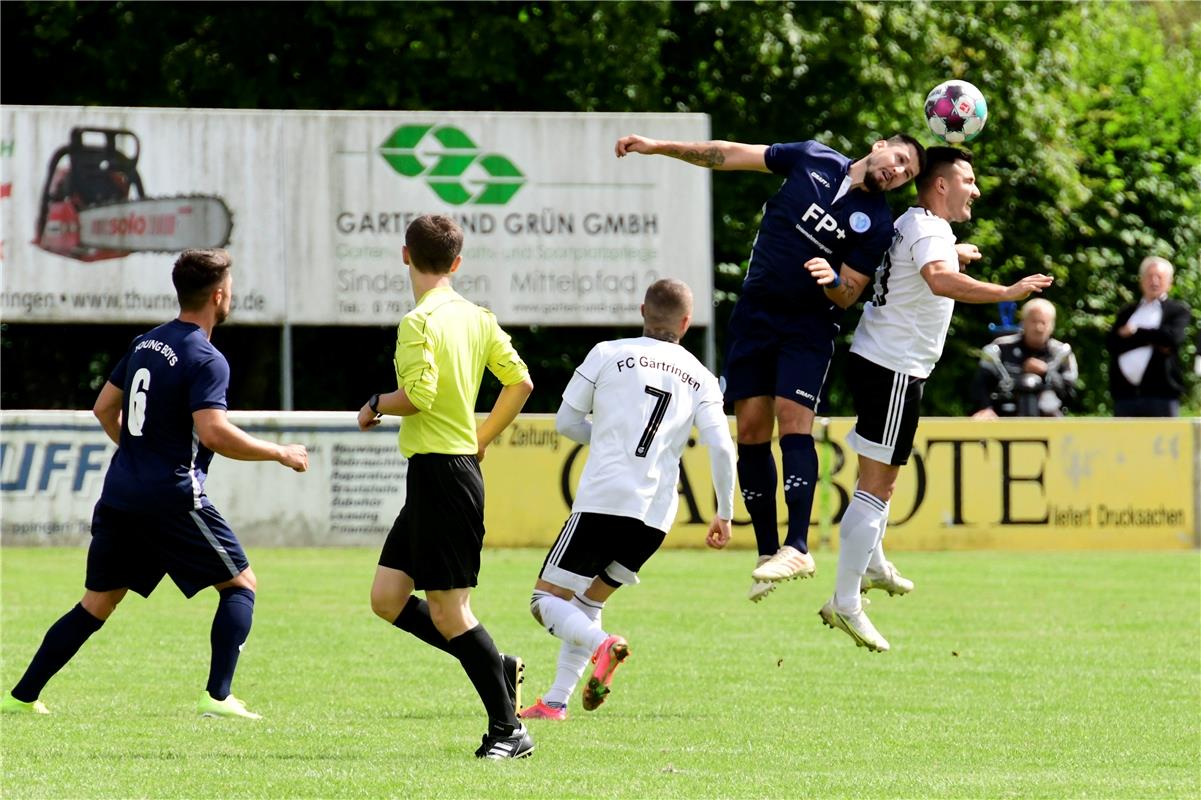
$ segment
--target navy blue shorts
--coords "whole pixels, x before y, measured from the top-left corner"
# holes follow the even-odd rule
[[[744,296],[738,300],[728,323],[728,346],[723,376],[725,403],[730,404],[738,400],[761,396],[784,397],[816,411],[833,355],[839,326],[821,312],[811,313],[769,307]]]
[[[231,580],[248,567],[249,562],[236,536],[216,509],[210,506],[194,511],[143,513],[124,511],[98,502],[94,509],[85,583],[87,589],[99,592],[127,588],[144,597],[149,597],[164,575],[169,575],[183,594],[190,598],[204,588]]]

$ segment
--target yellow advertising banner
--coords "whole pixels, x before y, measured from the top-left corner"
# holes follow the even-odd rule
[[[1032,419],[980,421],[958,418],[922,419],[909,463],[902,468],[890,509],[889,550],[996,549],[1180,549],[1197,546],[1197,420]],[[557,434],[551,416],[523,415],[489,450],[483,466],[487,488],[487,539],[489,546],[549,546],[567,517],[588,449]],[[836,417],[828,422],[829,446],[818,451],[833,480],[819,490],[809,542],[814,549],[837,548],[837,526],[857,478],[857,457],[843,442],[854,420]],[[715,507],[706,448],[690,443],[682,461],[679,512],[666,546],[700,547]],[[753,547],[753,536],[742,500],[736,497],[734,547]],[[823,501],[834,524],[824,528],[817,523]],[[779,517],[782,530],[788,513],[779,490]]]

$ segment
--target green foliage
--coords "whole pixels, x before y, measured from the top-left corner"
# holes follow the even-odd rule
[[[259,582],[254,626],[240,659],[234,692],[266,717],[256,725],[195,718],[193,708],[205,682],[213,591],[186,602],[167,580],[147,602],[131,594],[42,694],[51,717],[4,717],[3,787],[9,797],[551,798],[996,797],[1196,798],[1201,791],[1197,766],[1201,581],[1197,553],[904,553],[898,561],[919,588],[906,598],[874,597],[869,613],[894,648],[883,656],[856,648],[844,634],[821,627],[816,612],[834,584],[833,555],[820,553],[818,579],[784,585],[758,606],[743,600],[753,553],[665,550],[645,565],[641,585],[619,591],[604,609],[605,627],[630,638],[632,657],[615,678],[612,697],[597,712],[584,712],[573,697],[567,723],[530,722],[537,748],[530,759],[511,764],[480,764],[471,755],[484,726],[484,712],[456,661],[372,616],[366,598],[377,551],[365,547],[252,551]],[[2,574],[3,686],[12,686],[49,625],[75,601],[85,554],[79,549],[6,548]],[[544,550],[489,550],[472,606],[501,648],[526,659],[526,698],[544,693],[553,678],[559,644],[528,616],[527,599]],[[1172,586],[1174,603],[1163,603],[1162,586]]]
[[[1057,284],[1045,295],[1059,307],[1058,335],[1076,348],[1084,381],[1080,412],[1107,412],[1105,333],[1117,308],[1136,295],[1135,268],[1146,253],[1165,255],[1178,267],[1176,295],[1201,308],[1201,65],[1201,10],[1188,3],[856,2],[841,3],[623,2],[181,4],[3,3],[5,73],[4,102],[257,108],[536,110],[709,113],[714,137],[760,143],[815,138],[857,157],[878,137],[905,130],[932,142],[921,117],[927,89],[951,76],[973,81],[990,101],[989,125],[973,146],[984,195],[960,237],[978,243],[987,256],[973,274],[1008,284],[1031,270],[1053,273]],[[777,179],[752,173],[714,175],[714,238],[719,352],[723,350],[723,324],[737,295],[762,204],[775,189]],[[968,412],[963,392],[997,313],[991,306],[959,307],[943,360],[926,388],[927,414]],[[527,361],[554,364],[553,381],[570,373],[558,361],[583,355],[602,330],[569,328],[551,337],[529,333]],[[553,410],[561,386],[543,381],[530,410]],[[341,409],[347,399],[307,389],[300,374],[296,394]],[[898,213],[914,197],[910,188],[891,198]],[[850,411],[836,384],[833,412]],[[851,311],[843,328],[848,335],[859,312]],[[270,391],[249,404],[272,405]]]

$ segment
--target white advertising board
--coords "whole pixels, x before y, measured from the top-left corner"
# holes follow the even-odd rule
[[[633,131],[665,139],[702,140],[710,137],[707,115],[569,114],[435,112],[310,112],[7,106],[0,108],[0,290],[4,320],[23,322],[159,322],[176,308],[169,274],[175,251],[191,246],[225,246],[235,258],[235,322],[261,324],[394,325],[414,303],[401,251],[406,224],[422,212],[447,213],[465,229],[464,263],[454,282],[461,295],[493,309],[503,325],[637,325],[645,286],[658,277],[677,277],[689,283],[696,296],[695,325],[713,322],[709,171],[670,158],[614,157],[617,138]]]

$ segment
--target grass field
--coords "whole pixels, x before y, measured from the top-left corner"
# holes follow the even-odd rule
[[[266,717],[260,724],[199,720],[191,711],[205,681],[213,594],[186,603],[169,584],[147,601],[132,595],[42,695],[54,715],[36,718],[6,716],[1,723],[4,798],[225,797],[503,798],[622,797],[1196,798],[1201,795],[1201,563],[1198,553],[899,553],[896,560],[918,589],[904,599],[873,595],[871,617],[894,646],[889,654],[871,654],[820,624],[816,612],[833,587],[835,556],[819,554],[817,579],[784,585],[757,607],[744,600],[751,554],[664,551],[643,569],[643,585],[618,592],[605,613],[606,627],[629,637],[633,654],[605,706],[590,714],[574,701],[568,723],[530,722],[538,745],[532,759],[484,764],[470,756],[483,730],[483,711],[455,661],[373,618],[366,603],[375,551],[335,550],[251,550],[260,586],[255,624],[235,681],[235,692]],[[16,681],[47,627],[81,594],[84,551],[7,548],[2,563],[2,677],[5,690]],[[526,697],[542,692],[552,677],[558,644],[528,617],[527,598],[543,552],[489,550],[474,607],[502,649],[527,659]]]

